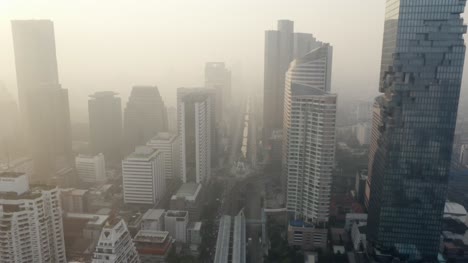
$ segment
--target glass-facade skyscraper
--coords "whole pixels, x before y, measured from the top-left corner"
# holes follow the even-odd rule
[[[374,110],[374,119],[370,152],[369,173],[370,194],[369,200],[368,241],[371,247],[396,252],[414,259],[422,259],[426,262],[431,262],[437,255],[439,246],[443,212],[447,193],[449,171],[465,53],[465,47],[463,38],[466,28],[460,15],[464,10],[466,0],[387,0],[386,14],[382,55],[380,90],[383,94],[376,99]]]

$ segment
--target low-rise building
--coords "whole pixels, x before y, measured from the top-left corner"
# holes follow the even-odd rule
[[[327,227],[320,227],[316,225],[311,225],[299,220],[295,220],[289,222],[288,229],[288,244],[291,246],[298,246],[305,250],[310,250],[319,248],[324,249],[327,247],[328,235],[328,231]]]
[[[169,232],[165,231],[140,230],[134,238],[135,245],[139,255],[142,263],[163,263],[167,262],[166,259],[167,256],[172,247],[172,239]]]
[[[106,175],[105,160],[104,155],[101,153],[97,155],[85,155],[79,154],[75,159],[75,164],[78,176],[82,182],[89,183],[98,183],[106,181]]]
[[[186,211],[168,210],[165,215],[164,226],[165,224],[165,230],[169,232],[169,233],[177,242],[186,243],[187,239],[187,226],[189,221],[188,212]]]
[[[189,243],[191,253],[194,255],[198,255],[199,251],[199,246],[201,245],[202,239],[201,232],[202,222],[191,222],[188,227],[187,230],[187,243]]]
[[[60,195],[62,203],[62,209],[66,212],[79,213],[83,213],[88,212],[88,207],[87,209],[89,197],[89,190],[81,189],[69,188],[65,188],[67,189],[61,189],[60,191]]]
[[[165,210],[161,209],[150,209],[143,215],[141,223],[141,230],[162,231],[164,230],[164,224]]]
[[[192,183],[184,183],[178,190],[171,198],[170,205],[170,210],[181,210],[189,212],[189,217],[190,221],[195,221],[199,220],[200,216],[200,204],[202,184]]]

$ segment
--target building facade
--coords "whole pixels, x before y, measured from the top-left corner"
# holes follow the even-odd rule
[[[436,259],[440,243],[440,234],[442,227],[442,216],[447,193],[451,156],[463,68],[465,49],[463,34],[467,31],[460,14],[464,12],[466,1],[456,0],[441,1],[437,0],[415,1],[401,0],[387,0],[380,81],[380,90],[383,94],[376,99],[376,106],[380,109],[377,117],[374,113],[373,133],[370,151],[369,174],[370,189],[367,240],[373,249],[396,251],[407,258],[419,259],[428,262]]]
[[[19,173],[1,173],[0,178],[0,251],[0,262],[10,263],[23,262],[58,262],[63,263],[67,262],[66,258],[61,208],[59,190],[55,187],[50,187],[30,188],[28,178],[25,174]]]
[[[78,176],[82,182],[89,183],[94,183],[105,182],[107,178],[106,176],[105,159],[104,155],[101,153],[95,156],[87,155],[78,155],[75,159],[75,165]]]
[[[158,89],[156,86],[134,86],[126,106],[124,113],[124,137],[126,144],[126,152],[130,152],[134,150],[135,147],[144,145],[159,132],[167,132],[168,128],[167,119],[167,113],[166,108]]]
[[[231,72],[226,67],[224,62],[209,62],[205,64],[205,87],[208,88],[215,89],[216,93],[216,103],[214,107],[216,110],[216,121],[218,129],[222,129],[223,125],[229,123],[228,116],[231,100]]]
[[[281,130],[283,126],[283,114],[285,73],[288,71],[289,65],[294,59],[299,58],[303,56],[316,47],[320,45],[311,34],[301,33],[294,33],[294,22],[287,20],[278,20],[278,30],[269,30],[265,32],[265,46],[264,69],[264,80],[263,139],[267,144],[274,131],[278,129]]]
[[[179,136],[175,134],[165,133],[158,133],[158,134],[149,141],[148,140],[147,146],[160,151],[164,154],[165,164],[165,168],[166,180],[175,179],[180,179],[180,172],[181,168],[180,157],[180,145]]]
[[[15,20],[11,22],[13,37],[19,101],[23,127],[26,132],[27,143],[34,161],[34,176],[30,179],[34,182],[46,182],[56,170],[57,163],[66,162],[69,166],[72,162],[70,119],[68,96],[68,91],[60,87],[58,73],[53,22],[48,20]]]
[[[167,210],[164,219],[165,231],[168,231],[169,233],[177,242],[186,243],[187,239],[187,229],[189,221],[189,215],[187,211]]]
[[[164,195],[166,188],[165,177],[164,157],[163,153],[148,147],[142,146],[136,148],[135,152],[126,157],[122,162],[123,189],[124,197],[124,204],[156,205]]]
[[[335,162],[336,110],[337,96],[330,93],[332,53],[332,47],[325,43],[324,45],[310,52],[303,57],[292,62],[286,76],[283,140],[283,175],[286,185],[287,196],[286,201],[288,210],[294,214],[295,219],[304,221],[309,224],[317,224],[328,223],[332,177]]]
[[[89,96],[88,106],[89,118],[89,129],[90,145],[92,153],[95,154],[103,153],[108,162],[118,163],[121,161],[122,141],[122,116],[121,99],[117,97],[117,93],[110,91],[104,91],[102,92],[97,92]]]
[[[201,183],[209,180],[211,171],[212,137],[215,128],[212,125],[213,120],[212,105],[213,101],[212,96],[213,93],[208,89],[198,88],[192,89],[178,88],[178,114],[179,134],[181,150],[181,168],[182,180],[184,183],[191,182]]]
[[[93,256],[92,263],[141,263],[139,256],[134,243],[124,221],[120,220],[119,222],[112,224],[107,225],[102,229],[100,237]]]

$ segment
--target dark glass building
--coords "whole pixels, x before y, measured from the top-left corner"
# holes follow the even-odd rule
[[[369,200],[368,239],[370,247],[415,259],[421,259],[425,262],[432,262],[438,253],[445,200],[447,195],[448,179],[465,52],[463,35],[467,30],[460,15],[464,10],[466,0],[387,0],[386,15],[383,44],[380,90],[383,94],[376,99],[374,110],[374,119],[370,152],[369,173],[370,193]]]

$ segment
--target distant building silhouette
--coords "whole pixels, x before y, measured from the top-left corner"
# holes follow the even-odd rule
[[[68,93],[66,89],[62,89],[59,83],[56,55],[53,22],[48,20],[16,20],[11,22],[12,26],[19,99],[24,127],[34,162],[34,172],[33,181],[47,181],[56,170],[57,161],[62,161],[70,166],[72,162],[70,120]]]
[[[208,62],[205,66],[205,87],[215,89],[216,93],[216,102],[214,106],[216,114],[216,118],[217,128],[221,129],[231,121],[228,118],[229,109],[231,104],[231,73],[225,66],[224,62]]]
[[[122,116],[121,99],[117,97],[117,93],[110,91],[106,91],[102,92],[97,92],[89,96],[90,98],[88,102],[90,147],[93,154],[103,153],[108,162],[120,163],[121,159],[122,143]]]
[[[133,88],[125,109],[124,116],[124,131],[126,146],[126,152],[132,152],[136,146],[146,145],[147,142],[159,132],[167,132],[168,128],[167,121],[167,113],[166,108],[158,89],[156,86],[135,86]]]
[[[382,251],[395,252],[402,256],[423,262],[436,262],[439,249],[442,226],[442,217],[447,194],[451,156],[465,53],[463,35],[466,31],[461,15],[467,1],[460,0],[440,1],[436,0],[416,1],[387,0],[379,91],[384,94],[376,98],[370,154],[369,171],[370,194],[367,239],[372,248]]]

